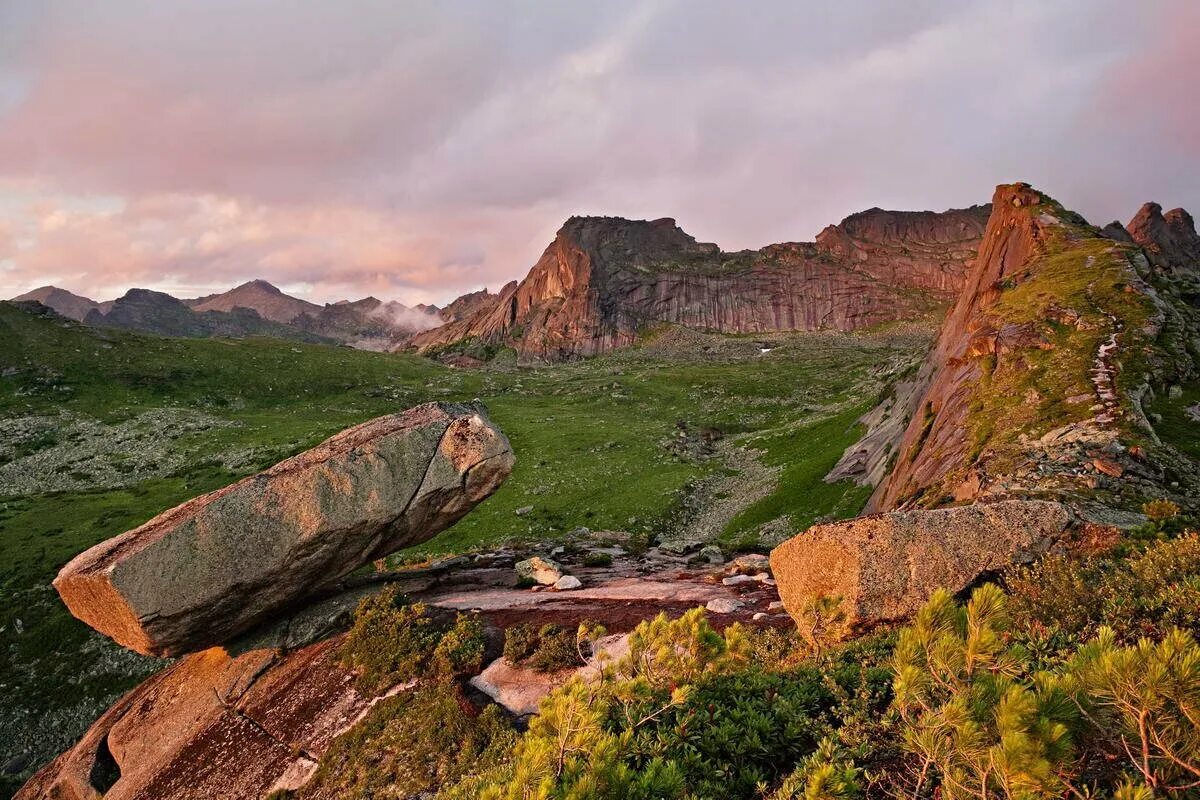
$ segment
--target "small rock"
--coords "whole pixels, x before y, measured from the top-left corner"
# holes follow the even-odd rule
[[[784,603],[781,601],[773,601],[768,604],[768,612],[784,611]]]
[[[577,577],[569,575],[565,575],[554,582],[554,589],[561,591],[573,590],[581,588],[582,584]]]
[[[728,586],[733,586],[742,584],[755,582],[755,578],[749,575],[741,574],[723,578],[722,584]]]
[[[1125,470],[1116,462],[1112,460],[1103,458],[1095,458],[1092,463],[1097,471],[1112,477],[1121,477]]]
[[[725,562],[724,555],[719,546],[710,544],[703,547],[699,552],[699,556],[704,560],[711,564],[719,565]]]
[[[691,539],[680,539],[663,542],[658,545],[658,550],[675,555],[682,555],[702,549],[702,541]]]
[[[770,571],[770,566],[769,557],[765,555],[753,553],[739,555],[732,562],[730,566],[730,570],[739,573],[754,574]]]
[[[767,618],[768,614],[761,612],[757,612],[752,615],[752,620],[759,621]]]
[[[523,516],[527,515],[533,511],[534,507],[530,505],[521,507],[515,510],[515,514],[518,516]]]
[[[515,567],[518,578],[522,580],[530,580],[543,585],[554,585],[564,574],[562,566],[551,559],[535,556],[531,558],[517,563]]]
[[[743,603],[737,600],[726,598],[717,598],[707,602],[706,607],[707,611],[719,614],[731,614],[743,607]]]
[[[579,526],[568,531],[568,536],[579,537],[588,537],[592,532],[587,526]]]

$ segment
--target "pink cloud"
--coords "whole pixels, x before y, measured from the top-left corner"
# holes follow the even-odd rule
[[[763,3],[754,16],[703,3],[543,4],[517,11],[498,3],[465,1],[462,5],[363,3],[352,14],[336,4],[278,4],[270,0],[11,0],[0,4],[0,206],[17,244],[0,290],[14,293],[54,279],[75,290],[109,295],[131,285],[211,291],[251,277],[264,277],[320,300],[374,293],[386,299],[446,301],[457,293],[522,276],[567,215],[588,212],[651,219],[669,214],[696,237],[733,249],[811,237],[825,225],[869,206],[937,209],[985,201],[999,181],[1031,180],[1098,221],[1124,217],[1151,196],[1171,205],[1200,205],[1197,117],[1190,81],[1200,66],[1188,40],[1200,11],[1186,0],[1131,7],[1117,1],[925,0],[903,5]]]

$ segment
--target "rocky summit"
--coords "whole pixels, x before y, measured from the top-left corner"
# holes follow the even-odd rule
[[[477,409],[464,406],[428,404],[352,427],[310,450],[216,492],[193,499],[124,534],[92,547],[67,563],[53,583],[72,614],[124,646],[145,654],[176,655],[220,643],[310,596],[329,589],[351,571],[400,548],[425,541],[458,520],[505,481],[515,461],[508,440]]]
[[[466,344],[487,343],[494,347],[510,347],[525,359],[559,360],[592,355],[629,345],[653,325],[672,324],[730,333],[756,333],[776,331],[850,330],[920,315],[951,301],[962,285],[989,215],[986,205],[940,213],[868,210],[824,229],[813,243],[777,243],[756,251],[724,252],[716,245],[698,242],[669,218],[637,222],[613,217],[571,217],[522,281],[509,284],[473,314],[412,337],[405,345],[424,353],[438,353]]]

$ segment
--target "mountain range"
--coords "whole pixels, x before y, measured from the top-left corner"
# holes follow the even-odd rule
[[[439,309],[433,306],[410,308],[398,302],[384,302],[372,297],[320,306],[288,295],[265,280],[252,280],[225,292],[192,299],[179,299],[165,293],[135,288],[116,300],[98,302],[54,286],[41,287],[12,299],[17,302],[38,302],[65,316],[91,326],[120,328],[170,336],[199,337],[217,336],[226,337],[265,336],[312,343],[345,344],[369,350],[387,350],[412,333],[444,322]]]

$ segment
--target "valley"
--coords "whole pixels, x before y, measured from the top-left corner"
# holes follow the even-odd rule
[[[90,328],[56,316],[0,303],[0,423],[8,433],[0,449],[0,591],[2,595],[0,685],[9,699],[0,722],[7,786],[15,789],[32,767],[68,746],[120,693],[162,666],[160,661],[133,656],[68,616],[48,582],[71,556],[174,505],[277,462],[348,426],[430,400],[482,401],[519,453],[512,477],[493,497],[439,538],[392,558],[396,564],[521,541],[550,542],[578,539],[572,530],[619,531],[645,543],[691,535],[698,517],[718,511],[708,535],[729,547],[769,546],[821,518],[853,516],[871,489],[821,480],[860,431],[854,422],[888,389],[895,376],[911,370],[930,344],[933,324],[906,324],[851,334],[829,333],[720,336],[667,327],[649,332],[638,346],[597,359],[558,365],[524,366],[502,359],[481,370],[453,369],[425,359],[260,338],[194,340]]]

